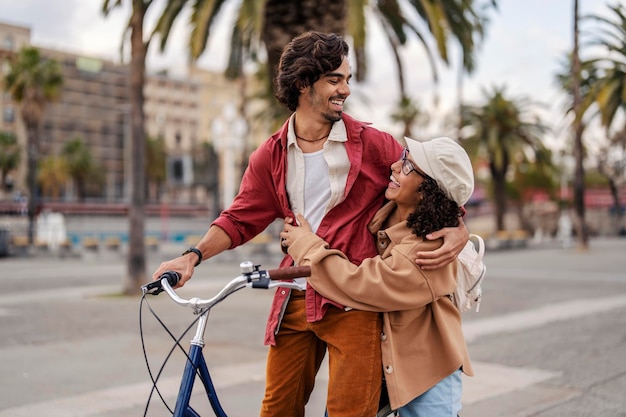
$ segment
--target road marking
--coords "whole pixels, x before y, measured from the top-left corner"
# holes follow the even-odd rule
[[[561,375],[560,373],[528,368],[522,368],[478,362],[471,362],[475,372],[475,377],[469,377],[463,374],[463,389],[462,404],[469,405],[490,398],[509,393]]]
[[[0,410],[0,417],[29,417],[35,415],[44,415],[48,417],[88,417],[130,408],[143,406],[151,387],[150,383],[140,383],[106,389],[29,405]],[[542,326],[556,321],[567,320],[626,306],[626,295],[594,299],[574,300],[502,316],[477,320],[464,324],[464,331],[469,342],[479,337],[498,333],[519,331]],[[510,367],[496,364],[473,363],[480,377],[464,379],[465,384],[463,402],[469,404],[514,391],[560,375],[559,373],[535,369]],[[262,383],[265,377],[265,361],[252,362],[213,368],[211,372],[217,389],[255,381]],[[177,392],[181,377],[172,377],[159,380],[159,389],[163,392]],[[321,389],[328,379],[327,370],[322,370],[318,376],[319,385],[315,390]],[[202,390],[201,384],[196,384],[197,389]]]
[[[44,415],[48,417],[90,417],[114,412],[118,410],[144,406],[151,387],[150,383],[141,383],[90,392],[83,394],[0,411],[0,417],[30,417],[36,415]],[[494,364],[473,362],[477,377],[464,377],[463,403],[467,405],[518,390],[560,375],[559,373],[527,368],[518,368]],[[265,360],[216,368],[212,369],[212,378],[218,390],[237,385],[256,381],[262,383],[265,377]],[[160,379],[158,385],[161,393],[169,393],[171,399],[177,391],[180,383],[179,376]],[[327,367],[323,366],[317,379],[315,391],[326,392],[328,377]],[[193,393],[201,393],[203,389],[201,383],[195,383]]]
[[[557,321],[568,320],[626,306],[626,295],[610,297],[581,299],[552,304],[531,310],[517,312],[505,315],[471,321],[463,324],[463,330],[468,343],[481,336],[499,333],[514,332],[542,326]]]
[[[550,269],[537,269],[511,268],[497,267],[489,266],[489,276],[501,279],[538,280],[542,281],[551,280],[561,280],[571,282],[585,282],[594,281],[592,282],[626,283],[626,274],[622,272],[606,272],[565,269],[556,270]]]
[[[144,406],[152,385],[148,382],[123,386],[90,392],[83,394],[4,410],[0,410],[0,417],[30,417],[35,416],[58,417],[89,417],[114,412],[118,410]],[[265,380],[265,360],[255,362],[212,368],[211,375],[217,389],[230,387],[245,383]],[[159,390],[163,393],[171,393],[173,399],[178,390],[180,383],[180,377],[161,378],[158,383]],[[203,393],[203,386],[199,382],[194,385],[194,393]],[[155,393],[155,400],[158,400]]]

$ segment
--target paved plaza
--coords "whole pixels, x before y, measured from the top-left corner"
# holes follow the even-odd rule
[[[554,243],[515,249],[487,251],[486,260],[488,269],[481,311],[464,313],[464,327],[476,373],[475,378],[465,378],[462,417],[626,417],[626,239],[592,239],[589,252],[582,253],[573,248],[563,248]],[[99,252],[63,258],[52,256],[1,257],[0,328],[0,417],[42,416],[51,417],[133,417],[143,415],[150,388],[139,332],[140,298],[119,296],[126,267],[124,254]],[[263,390],[265,348],[262,343],[265,321],[272,293],[261,290],[244,290],[227,299],[210,314],[205,353],[223,405],[231,417],[257,416]],[[249,259],[268,268],[275,267],[278,258],[272,247],[268,252],[243,247],[202,264],[191,282],[180,292],[184,296],[211,296],[238,272],[239,261]],[[144,340],[150,363],[156,373],[174,343],[143,305],[142,314]],[[191,313],[162,296],[149,299],[150,306],[177,336],[194,320]],[[179,382],[183,358],[173,357],[163,371],[158,387],[171,405]],[[322,416],[327,376],[322,370],[307,415]],[[149,270],[184,249],[173,244],[149,253]],[[156,396],[150,404],[148,416],[170,416]],[[201,405],[201,394],[193,395],[203,415],[212,415],[206,406]],[[192,335],[183,337],[185,345]]]

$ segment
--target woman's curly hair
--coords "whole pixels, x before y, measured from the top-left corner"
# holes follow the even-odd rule
[[[423,197],[415,212],[410,214],[407,220],[407,226],[412,229],[414,234],[423,238],[428,234],[446,227],[457,227],[459,224],[459,217],[463,214],[457,203],[448,198],[444,191],[438,186],[435,180],[426,176],[417,191],[422,193]]]
[[[277,73],[274,82],[275,97],[286,107],[292,111],[296,110],[301,89],[314,84],[323,75],[339,67],[343,59],[349,55],[349,46],[339,35],[310,31],[298,36],[286,45],[282,53]]]

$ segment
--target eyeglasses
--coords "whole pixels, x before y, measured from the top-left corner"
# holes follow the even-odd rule
[[[426,176],[416,169],[412,162],[408,159],[409,150],[406,148],[404,148],[401,155],[402,166],[401,170],[404,175],[408,176],[411,172],[415,172],[416,173],[423,178],[426,178]]]

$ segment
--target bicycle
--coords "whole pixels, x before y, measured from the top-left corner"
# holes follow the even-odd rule
[[[147,295],[157,295],[164,291],[178,305],[190,307],[197,317],[187,328],[180,337],[176,338],[159,318],[155,316],[175,342],[165,359],[164,363],[158,373],[154,376],[149,364],[145,347],[140,311],[140,329],[143,353],[152,383],[152,387],[144,411],[144,417],[147,415],[151,399],[155,391],[169,412],[175,417],[201,417],[191,406],[190,402],[193,386],[197,376],[202,383],[211,407],[216,417],[228,417],[218,398],[203,352],[204,342],[204,336],[208,322],[208,314],[213,307],[235,292],[246,287],[256,289],[287,288],[297,290],[303,290],[301,285],[290,280],[296,278],[310,276],[310,267],[304,266],[265,270],[260,269],[260,265],[256,265],[249,261],[240,263],[241,274],[230,281],[214,296],[209,299],[192,298],[188,299],[181,298],[173,288],[177,285],[180,277],[177,273],[168,271],[162,275],[160,280],[153,281],[142,286],[142,306]],[[187,358],[184,368],[174,410],[167,403],[157,387],[157,383],[166,363],[176,348],[182,350]],[[389,417],[398,415],[389,406],[386,391],[383,386],[379,410],[375,417]],[[190,342],[189,348],[186,352],[179,342],[196,323],[196,332]]]

